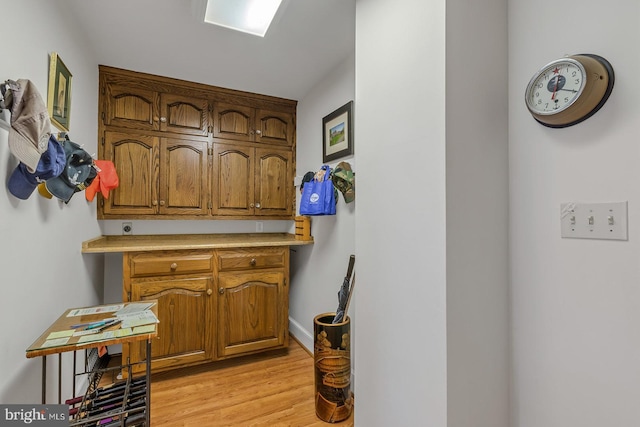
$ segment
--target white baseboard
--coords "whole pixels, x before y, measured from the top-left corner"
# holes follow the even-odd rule
[[[295,337],[312,355],[314,350],[313,345],[314,342],[312,333],[304,329],[301,324],[300,324],[291,318],[289,318],[289,333]]]

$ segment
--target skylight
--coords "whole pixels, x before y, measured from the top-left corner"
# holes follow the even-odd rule
[[[207,4],[205,14],[205,22],[247,33],[263,37],[266,33],[280,5],[282,0],[207,0]]]

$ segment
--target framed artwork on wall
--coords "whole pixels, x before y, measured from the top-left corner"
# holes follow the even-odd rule
[[[350,101],[323,118],[323,163],[325,163],[354,153],[354,135],[352,123],[352,115],[353,101]]]
[[[62,130],[69,131],[71,99],[71,89],[72,75],[56,52],[52,52],[50,58],[48,89],[48,112],[52,123]]]

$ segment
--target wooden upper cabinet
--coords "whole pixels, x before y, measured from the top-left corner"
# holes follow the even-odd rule
[[[159,210],[159,214],[200,215],[208,215],[209,188],[208,182],[208,143],[204,140],[162,138],[160,146],[160,161]]]
[[[254,124],[255,118],[255,108],[219,102],[215,102],[213,108],[213,137],[218,138],[233,140],[253,141],[255,132]]]
[[[273,144],[292,145],[294,131],[293,118],[292,114],[261,109],[257,111],[256,124],[256,142]]]
[[[100,90],[99,95],[99,158],[113,161],[121,183],[107,200],[98,194],[98,219],[252,219],[294,219],[296,194],[294,184],[295,163],[296,101],[239,91],[99,65]]]
[[[213,151],[213,170],[211,182],[212,186],[213,205],[212,210],[213,215],[242,216],[253,215],[255,206],[254,175],[254,148],[238,146],[231,144],[221,144],[215,143]]]
[[[255,195],[256,204],[255,215],[260,216],[280,216],[287,217],[292,215],[293,211],[293,193],[291,190],[295,184],[291,181],[292,173],[292,154],[290,150],[282,150],[262,148],[256,148],[255,155],[255,178],[256,182],[255,186],[256,190]]]
[[[288,113],[219,102],[215,102],[213,108],[213,134],[214,138],[234,140],[291,146],[293,142],[294,127],[292,114]]]
[[[209,103],[206,97],[199,98],[194,96],[190,96],[173,94],[163,94],[160,96],[161,104],[159,121],[161,131],[190,135],[201,136],[207,136],[209,127]]]
[[[197,136],[207,136],[209,128],[209,102],[206,96],[202,96],[197,92],[185,94],[162,93],[150,85],[134,80],[129,84],[117,81],[105,83],[104,96],[104,125],[151,131],[158,131]]]
[[[158,94],[156,91],[133,85],[125,85],[117,83],[106,83],[104,91],[104,105],[103,120],[105,125],[144,130],[159,130],[159,122],[153,119],[157,116],[157,112],[159,104]]]
[[[155,214],[157,210],[156,205],[158,188],[157,183],[158,164],[157,155],[158,138],[140,133],[128,132],[113,132],[107,131],[104,136],[103,147],[103,158],[113,162],[119,178],[119,186],[110,192],[109,198],[104,199],[103,214],[115,214],[134,215]]]
[[[279,217],[285,219],[291,219],[294,211],[293,204],[292,155],[291,150],[271,148],[256,148],[227,144],[215,143],[213,153],[212,195],[213,199],[212,215],[230,216]]]
[[[147,215],[166,214],[189,215],[208,215],[209,190],[208,181],[209,174],[207,141],[203,139],[186,139],[160,138],[139,133],[106,131],[104,142],[104,158],[113,162],[119,177],[119,186],[110,192],[109,198],[104,200],[103,211],[105,215]]]

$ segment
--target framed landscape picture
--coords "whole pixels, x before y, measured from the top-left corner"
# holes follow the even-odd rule
[[[52,123],[62,130],[69,132],[70,111],[71,103],[71,89],[72,75],[56,52],[52,52],[50,59],[48,91],[48,98],[47,102],[49,115]]]
[[[354,153],[353,144],[353,138],[352,113],[353,101],[351,101],[336,110],[323,118],[323,163],[325,163]]]

